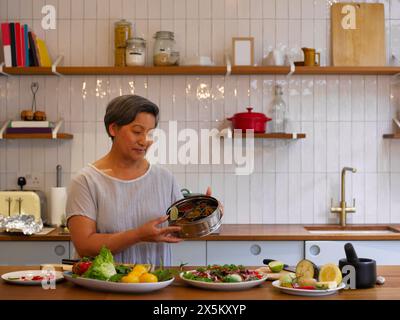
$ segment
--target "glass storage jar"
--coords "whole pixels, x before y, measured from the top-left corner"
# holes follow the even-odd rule
[[[126,65],[129,66],[141,66],[145,65],[146,47],[146,42],[143,38],[137,37],[133,38],[131,38],[127,40],[126,54]]]
[[[169,31],[159,31],[154,35],[155,41],[154,45],[153,64],[156,66],[164,66],[173,65],[177,62],[171,60],[171,53],[175,51],[175,46],[174,33]]]
[[[125,48],[126,46],[126,41],[131,37],[132,29],[131,31],[132,23],[124,19],[123,19],[116,22],[115,21],[114,30],[114,38],[115,48]]]

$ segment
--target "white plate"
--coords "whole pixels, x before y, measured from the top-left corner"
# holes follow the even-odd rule
[[[49,273],[47,272],[49,271],[41,270],[26,270],[22,271],[17,271],[4,274],[1,277],[3,280],[9,283],[24,285],[42,285],[42,280],[30,280],[32,277],[37,276],[42,276],[42,277]],[[56,282],[58,282],[64,279],[62,272],[58,271],[54,271],[55,273],[56,278]],[[21,277],[26,277],[27,279],[26,280],[22,280]],[[12,278],[19,278],[15,280],[13,280],[9,279]]]
[[[64,277],[69,281],[75,284],[89,289],[101,291],[116,292],[142,293],[155,291],[166,287],[170,285],[175,279],[173,278],[169,280],[160,282],[152,283],[121,283],[105,281],[101,280],[91,279],[80,277],[72,277],[72,272],[64,272]]]
[[[272,286],[278,289],[282,292],[293,295],[304,296],[325,296],[334,294],[345,287],[345,283],[341,283],[337,288],[322,290],[315,290],[299,289],[284,287],[280,286],[280,282],[281,281],[277,280],[273,282],[272,281]]]
[[[217,283],[211,282],[206,282],[194,280],[185,279],[182,272],[179,277],[188,284],[197,287],[205,289],[223,291],[230,291],[243,290],[255,287],[260,285],[267,280],[267,276],[265,276],[261,279],[257,280],[239,282],[225,283],[221,282]],[[195,272],[196,270],[185,271],[188,272]]]

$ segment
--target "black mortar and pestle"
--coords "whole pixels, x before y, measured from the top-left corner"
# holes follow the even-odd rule
[[[347,274],[343,273],[343,267],[347,265],[353,266],[355,268],[356,284],[356,289],[366,288],[370,288],[375,286],[377,279],[376,261],[372,259],[364,258],[358,258],[355,249],[351,243],[346,243],[344,247],[345,248],[346,258],[339,260],[339,267],[342,272],[344,278]]]

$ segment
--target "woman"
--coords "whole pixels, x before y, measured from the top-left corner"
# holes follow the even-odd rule
[[[171,265],[170,243],[176,243],[182,241],[172,233],[179,231],[180,227],[166,227],[168,217],[165,213],[171,204],[182,198],[179,186],[171,173],[160,167],[149,164],[145,157],[146,152],[152,143],[149,136],[158,123],[159,109],[155,104],[142,97],[134,95],[125,95],[113,99],[107,107],[104,120],[106,129],[113,142],[112,147],[107,155],[84,168],[80,172],[71,182],[68,193],[67,210],[68,225],[75,248],[80,256],[96,256],[103,244],[114,253],[116,261],[124,263],[147,263],[160,264],[161,258],[165,265]],[[212,194],[208,188],[207,195]]]

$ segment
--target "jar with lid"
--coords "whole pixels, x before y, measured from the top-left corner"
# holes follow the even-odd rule
[[[175,56],[171,57],[173,52],[175,52],[175,46],[174,33],[169,31],[158,31],[154,36],[155,40],[154,47],[153,64],[156,66],[165,66],[172,65],[176,64],[176,52]]]
[[[115,48],[126,48],[126,42],[131,36],[132,31],[131,29],[132,23],[124,19],[115,22],[114,29],[114,38]]]
[[[127,40],[126,55],[126,65],[129,66],[141,66],[145,65],[146,47],[146,42],[143,38],[135,37]]]

